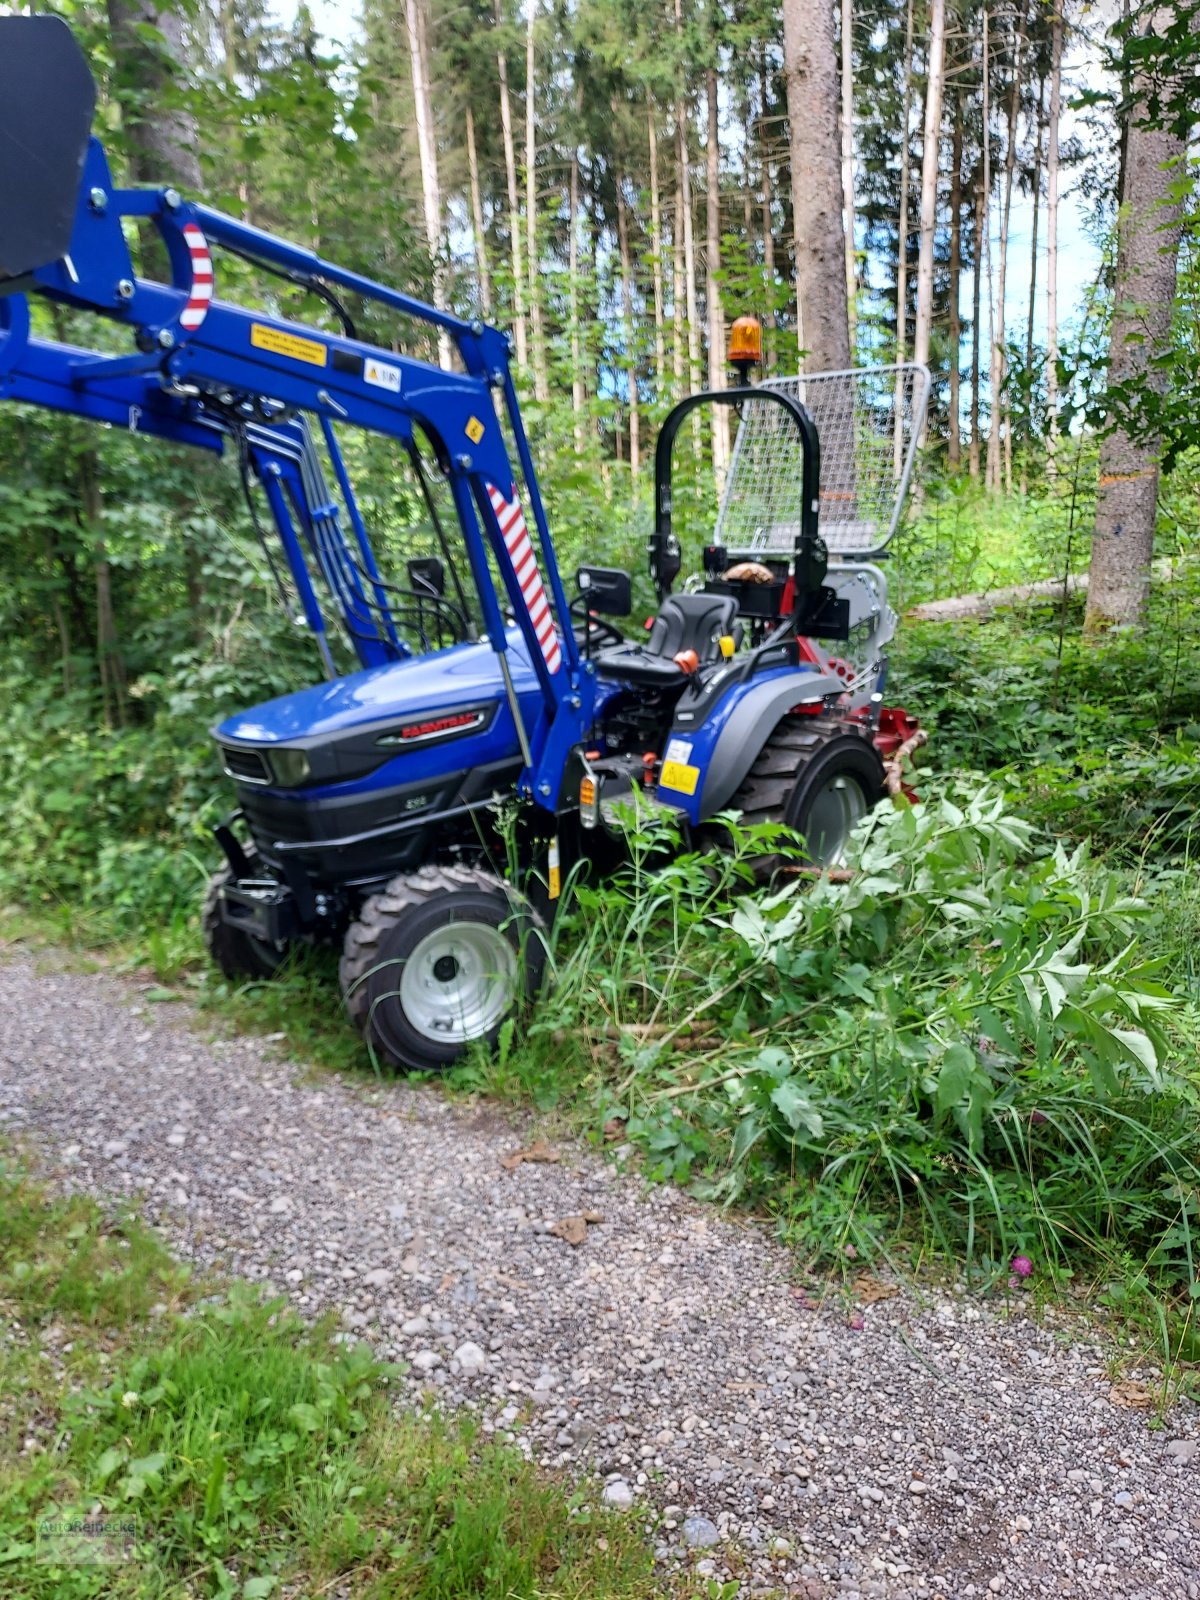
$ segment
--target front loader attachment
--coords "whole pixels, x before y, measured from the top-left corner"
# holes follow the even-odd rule
[[[0,16],[0,294],[17,286],[13,281],[68,256],[96,96],[95,85],[85,57],[65,21],[53,16]]]

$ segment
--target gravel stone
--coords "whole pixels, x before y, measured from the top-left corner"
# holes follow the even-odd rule
[[[468,1341],[459,1346],[453,1354],[464,1376],[475,1376],[483,1371],[487,1363],[485,1352],[475,1343]]]
[[[810,1280],[803,1301],[792,1293],[796,1263],[766,1225],[722,1215],[665,1186],[651,1189],[555,1132],[563,1160],[503,1170],[499,1160],[545,1133],[526,1118],[486,1102],[451,1104],[434,1086],[317,1075],[262,1038],[207,1038],[183,1006],[153,1007],[133,984],[13,962],[0,967],[0,1122],[62,1186],[138,1205],[185,1262],[279,1287],[306,1318],[334,1309],[386,1359],[407,1363],[409,1395],[472,1410],[482,1428],[559,1473],[605,1478],[604,1503],[662,1511],[663,1592],[681,1560],[750,1596],[786,1593],[822,1600],[859,1595],[894,1600],[1003,1596],[1018,1600],[1200,1600],[1200,1412],[1176,1407],[1165,1446],[1145,1413],[1110,1402],[1109,1347],[1071,1310],[995,1306],[939,1281],[870,1306],[861,1332],[847,1329],[841,1297]],[[606,1218],[575,1250],[533,1225],[592,1211]],[[684,1523],[716,1528],[719,1542],[689,1555]]]
[[[685,1520],[682,1527],[683,1540],[690,1548],[708,1548],[718,1543],[720,1539],[720,1532],[716,1525],[705,1516],[692,1516]]]
[[[603,1492],[603,1499],[605,1503],[616,1510],[627,1511],[633,1507],[635,1500],[634,1492],[628,1483],[621,1479],[617,1479],[605,1485]]]

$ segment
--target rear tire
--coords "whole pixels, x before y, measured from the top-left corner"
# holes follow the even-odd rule
[[[506,1019],[537,990],[545,957],[539,918],[505,881],[479,868],[458,864],[424,867],[415,873],[395,877],[384,890],[370,897],[347,932],[339,975],[347,1010],[375,1052],[390,1064],[409,1070],[443,1070],[455,1062],[473,1041],[494,1044]]]
[[[852,827],[872,810],[884,796],[883,761],[867,733],[856,724],[829,717],[794,716],[781,723],[769,737],[731,803],[742,812],[742,823],[783,823],[803,837],[805,859],[818,867],[837,867],[843,860]],[[777,857],[763,859],[763,872],[768,875],[780,864]]]
[[[285,959],[286,951],[282,948],[257,939],[226,922],[222,916],[220,898],[222,889],[235,881],[232,870],[227,864],[209,879],[202,907],[201,924],[205,944],[211,958],[226,978],[234,981],[246,979],[264,979],[274,977]],[[246,857],[253,868],[257,863],[257,853],[249,850]]]

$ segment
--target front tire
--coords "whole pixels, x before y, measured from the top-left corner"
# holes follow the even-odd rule
[[[412,1070],[443,1070],[457,1060],[472,1042],[494,1043],[506,1019],[537,990],[545,953],[538,919],[526,902],[500,878],[473,866],[431,866],[394,878],[384,890],[370,897],[347,933],[339,973],[346,1008],[375,1052],[390,1064]]]
[[[745,823],[781,822],[803,837],[805,859],[814,866],[828,869],[843,864],[851,830],[882,800],[885,788],[883,762],[868,734],[856,724],[829,717],[796,716],[786,719],[771,734],[733,800]]]

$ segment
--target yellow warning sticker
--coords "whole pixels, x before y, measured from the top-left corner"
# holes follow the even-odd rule
[[[561,897],[561,876],[559,844],[557,838],[551,840],[548,856],[548,898],[553,901]]]
[[[466,424],[465,431],[472,444],[478,444],[485,432],[485,424],[479,419],[472,415]]]
[[[698,767],[679,762],[668,760],[663,763],[659,782],[661,787],[689,795],[695,795],[701,771]]]
[[[262,324],[252,324],[250,337],[252,346],[302,362],[322,367],[327,366],[327,348],[321,343]]]

